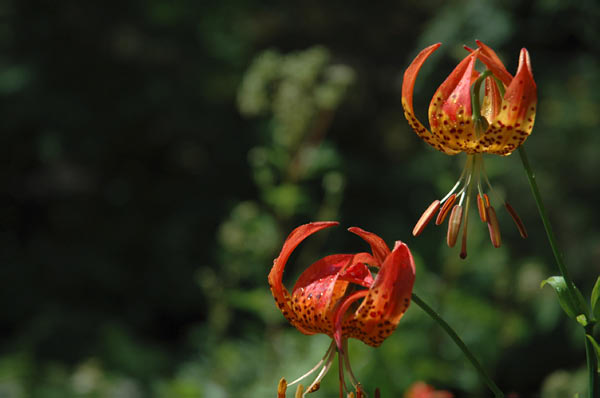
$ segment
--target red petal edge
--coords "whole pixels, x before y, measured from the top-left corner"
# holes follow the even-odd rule
[[[328,221],[330,222],[314,222],[302,225],[292,231],[287,238],[279,255],[274,261],[273,266],[268,276],[268,281],[275,299],[277,303],[289,307],[286,298],[286,294],[289,295],[282,283],[282,279],[285,266],[293,250],[305,239],[309,236],[323,229],[340,224],[337,222]]]
[[[371,248],[374,258],[377,260],[378,264],[373,264],[371,265],[381,266],[385,260],[388,255],[390,254],[390,250],[385,242],[382,238],[375,234],[364,230],[358,227],[352,227],[347,230],[359,236],[369,244]]]

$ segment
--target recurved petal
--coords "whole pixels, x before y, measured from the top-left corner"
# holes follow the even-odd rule
[[[402,105],[404,110],[405,116],[411,127],[420,138],[435,148],[445,153],[452,154],[459,153],[450,149],[444,147],[442,142],[436,137],[432,135],[416,117],[413,107],[413,95],[416,78],[423,64],[430,55],[441,46],[441,42],[428,47],[421,51],[405,71],[403,80],[402,91]]]
[[[374,257],[377,261],[377,263],[371,265],[381,266],[385,260],[386,257],[390,254],[390,250],[385,242],[382,238],[375,234],[364,230],[358,227],[352,227],[347,230],[359,236],[369,244],[371,248]]]
[[[350,337],[358,338],[367,344],[375,347],[380,345],[393,331],[409,305],[415,276],[415,264],[409,249],[404,243],[397,241],[394,249],[386,259],[380,269],[371,288],[352,318],[347,320],[346,328]]]
[[[291,232],[287,238],[279,255],[275,260],[272,268],[268,276],[268,282],[277,305],[288,320],[292,321],[293,317],[293,313],[291,301],[291,297],[287,289],[283,286],[282,279],[285,266],[293,250],[305,239],[309,236],[321,230],[339,224],[336,222],[315,222],[300,226]]]
[[[415,58],[406,70],[404,74],[402,89],[402,95],[403,107],[406,103],[405,110],[413,111],[413,94],[416,78],[422,66],[428,57],[441,46],[441,43],[436,43],[422,50]]]
[[[470,147],[476,145],[472,120],[471,97],[470,89],[475,75],[474,66],[479,50],[475,50],[461,61],[453,71],[437,90],[430,104],[429,111],[429,119],[432,134],[440,141],[444,147],[452,150],[456,153],[470,149]]]
[[[493,139],[493,144],[489,148],[487,152],[503,155],[508,155],[514,151],[518,146],[522,144],[532,131],[535,118],[537,102],[537,88],[533,78],[529,56],[527,49],[522,49],[520,54],[519,65],[516,75],[506,90],[502,103],[500,112],[486,134],[489,138]]]
[[[500,59],[497,55],[494,50],[493,50],[482,42],[478,40],[476,40],[480,50],[480,53],[478,57],[497,78],[498,78],[507,86],[511,83],[512,79],[512,75],[508,72]]]

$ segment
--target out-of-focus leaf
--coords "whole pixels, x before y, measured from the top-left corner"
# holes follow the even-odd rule
[[[600,300],[600,278],[599,276],[593,288],[591,296],[591,308],[592,316],[596,319],[600,318],[600,305],[598,305],[598,301]]]
[[[575,298],[571,296],[570,292],[567,288],[565,280],[562,276],[553,276],[541,282],[541,288],[547,284],[548,284],[554,289],[558,297],[559,303],[565,312],[570,318],[575,319],[582,313],[577,310],[578,306]]]

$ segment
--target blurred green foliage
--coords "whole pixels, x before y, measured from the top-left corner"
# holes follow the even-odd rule
[[[265,278],[286,234],[296,225],[313,220],[338,219],[344,227],[355,225],[377,233],[389,243],[401,238],[411,247],[417,263],[416,291],[452,324],[504,390],[520,396],[564,397],[585,392],[583,337],[562,313],[551,289],[539,289],[540,281],[557,273],[518,158],[486,157],[486,170],[496,189],[516,207],[529,230],[529,240],[521,241],[507,214],[498,212],[504,238],[502,249],[491,248],[484,225],[471,224],[468,260],[444,246],[444,230],[431,226],[416,240],[410,235],[414,222],[429,203],[450,188],[462,167],[462,157],[447,157],[422,143],[407,125],[399,102],[403,70],[422,47],[441,40],[445,45],[426,63],[415,89],[415,110],[424,121],[430,96],[477,37],[497,50],[510,72],[515,70],[520,47],[529,49],[540,96],[536,126],[526,144],[565,258],[580,288],[588,299],[600,265],[600,216],[597,212],[600,126],[600,7],[597,1],[416,0],[370,4],[254,1],[201,2],[152,0],[145,2],[43,2],[8,0],[0,2],[0,116],[2,120],[0,183],[0,303],[0,397],[271,397],[280,378],[300,376],[320,359],[328,344],[327,336],[304,336],[287,324],[273,303]],[[354,371],[371,392],[378,385],[384,397],[399,396],[413,382],[421,379],[461,396],[487,396],[484,387],[456,347],[426,315],[412,305],[395,333],[377,350],[351,340],[350,348]],[[319,234],[303,244],[286,269],[285,280],[290,288],[302,269],[325,254],[366,249],[355,237],[339,228]],[[337,369],[332,369],[318,396],[335,395]]]

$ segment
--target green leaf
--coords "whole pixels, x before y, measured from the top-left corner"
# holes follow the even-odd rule
[[[561,276],[553,276],[541,282],[541,288],[548,284],[554,289],[557,294],[559,302],[561,306],[565,312],[570,318],[575,319],[582,313],[576,309],[578,308],[577,304],[576,299],[572,297],[566,285],[565,279]]]
[[[600,305],[598,305],[598,303],[600,299],[600,278],[599,276],[593,288],[591,296],[591,303],[592,315],[595,319],[599,319],[600,317]]]

